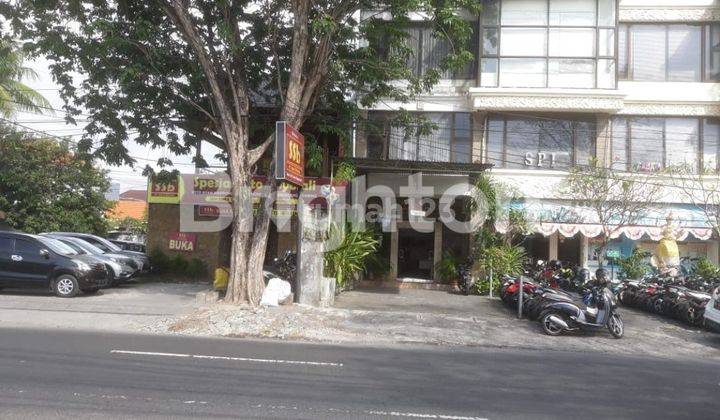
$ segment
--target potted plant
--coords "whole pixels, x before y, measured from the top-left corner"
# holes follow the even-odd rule
[[[442,253],[441,260],[436,264],[435,269],[436,277],[441,281],[449,284],[455,288],[458,286],[458,280],[459,274],[458,269],[459,261],[452,252],[447,250]]]

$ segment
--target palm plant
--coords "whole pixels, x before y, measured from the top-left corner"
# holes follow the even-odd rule
[[[23,83],[22,80],[27,79],[37,79],[37,73],[30,68],[24,66],[25,55],[14,41],[4,38],[0,38],[0,116],[9,117],[20,111],[40,113],[44,110],[48,110],[50,106],[49,102],[40,94]]]
[[[324,257],[326,274],[331,277],[335,277],[338,287],[343,288],[348,278],[355,273],[361,272],[366,268],[366,264],[378,249],[380,244],[380,241],[373,230],[369,229],[360,231],[354,231],[348,224],[344,229],[334,224],[330,226],[329,238],[329,242],[335,246],[330,250],[325,253]]]

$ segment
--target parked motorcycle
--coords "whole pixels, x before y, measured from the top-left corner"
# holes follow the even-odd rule
[[[617,304],[614,296],[607,286],[608,282],[607,271],[601,268],[597,270],[595,283],[583,297],[583,303],[576,302],[560,301],[548,304],[540,315],[540,322],[546,334],[556,336],[565,332],[577,330],[607,328],[615,338],[621,338],[624,333],[624,324],[617,310]]]
[[[459,264],[458,268],[459,280],[459,284],[458,284],[461,294],[468,295],[472,293],[475,282],[471,274],[469,265],[465,264]]]

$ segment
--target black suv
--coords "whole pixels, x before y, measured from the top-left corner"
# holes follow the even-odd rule
[[[50,238],[15,232],[0,232],[0,288],[48,288],[60,297],[72,297],[78,295],[82,291],[86,293],[95,293],[102,287],[106,286],[109,278],[105,265],[90,257],[79,255],[71,248],[61,242]]]

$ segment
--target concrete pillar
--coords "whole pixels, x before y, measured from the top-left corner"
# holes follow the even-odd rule
[[[557,260],[558,258],[558,252],[559,234],[560,233],[556,232],[549,237],[549,246],[548,259],[551,260]]]
[[[472,134],[471,157],[471,163],[481,163],[483,159],[483,149],[484,151],[483,141],[485,129],[485,121],[487,114],[484,112],[472,112]]]
[[[719,263],[720,244],[718,240],[710,240],[707,244],[707,257],[710,262],[716,265],[720,264]]]
[[[436,267],[441,260],[442,256],[442,242],[443,244],[442,235],[442,222],[434,222],[434,237],[433,260],[432,279],[437,281],[436,274],[434,267]]]
[[[390,280],[396,280],[398,276],[398,261],[399,233],[399,229],[395,223],[390,235],[390,269],[389,274]]]
[[[314,216],[310,213],[309,208],[303,208],[303,214],[299,217],[300,223],[299,227],[296,277],[296,302],[313,306],[320,306],[321,302],[321,295],[323,292],[323,281],[324,249],[323,242],[316,234],[312,227],[317,225],[314,221]]]
[[[598,114],[596,118],[596,128],[597,132],[596,143],[596,157],[599,165],[605,167],[610,167],[612,160],[612,154],[611,121],[609,115],[603,114]]]
[[[581,234],[580,239],[580,266],[584,268],[587,268],[588,256],[588,247],[589,243],[588,238],[584,235]]]

